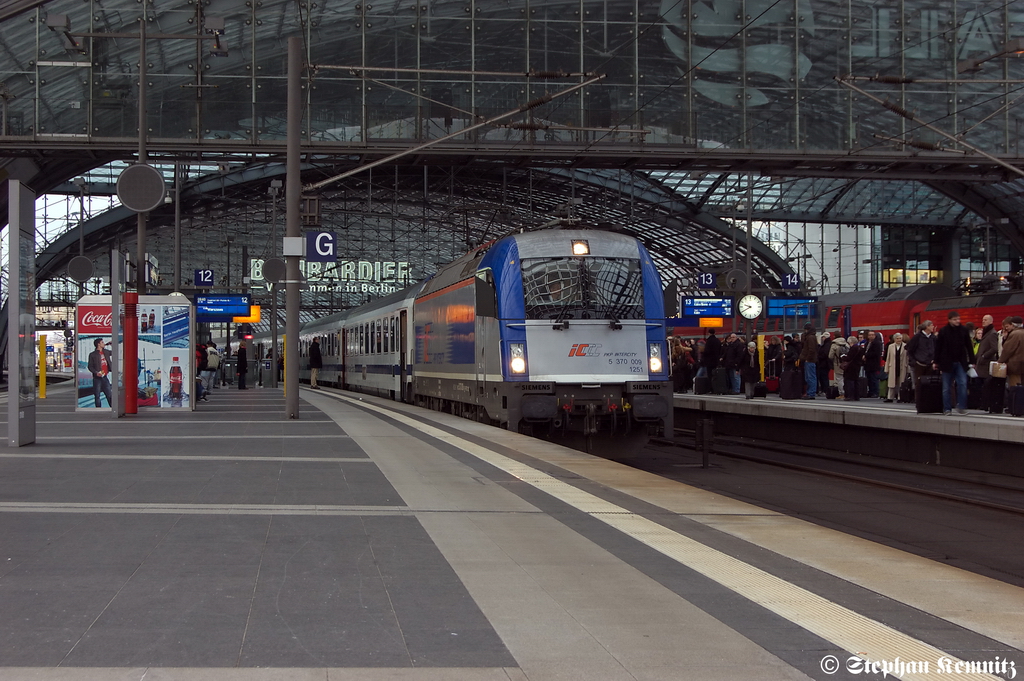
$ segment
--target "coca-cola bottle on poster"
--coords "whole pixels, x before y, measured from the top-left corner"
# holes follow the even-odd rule
[[[178,400],[182,399],[183,377],[178,357],[173,357],[169,373],[169,380],[170,384],[169,395],[170,399]]]
[[[147,323],[147,317],[143,312],[140,316],[140,333],[144,334],[147,333],[149,327]]]
[[[155,309],[151,309],[149,314],[148,321],[149,326],[150,330],[155,329]]]

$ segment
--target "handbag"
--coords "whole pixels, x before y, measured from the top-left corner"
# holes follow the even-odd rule
[[[990,364],[989,372],[992,377],[997,378],[1007,378],[1007,363],[992,361]]]
[[[975,368],[976,367],[971,366],[968,370],[967,375],[967,377],[973,379],[973,378],[977,378],[979,377],[978,373]]]

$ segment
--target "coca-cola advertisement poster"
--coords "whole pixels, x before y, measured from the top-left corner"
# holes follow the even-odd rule
[[[139,408],[192,408],[193,382],[188,378],[194,376],[193,355],[191,351],[192,317],[190,305],[180,297],[156,296],[140,296],[136,320],[138,333],[137,386],[137,404]],[[77,316],[77,340],[78,410],[110,409],[112,387],[110,383],[110,364],[113,360],[111,329],[111,311],[110,298],[106,296],[87,296],[79,301]],[[118,357],[124,359],[123,333],[118,346]],[[123,327],[123,309],[119,312]],[[123,378],[119,383],[124,386]]]

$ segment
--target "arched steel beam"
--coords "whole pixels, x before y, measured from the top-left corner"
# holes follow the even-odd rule
[[[701,210],[691,203],[674,197],[667,189],[656,184],[643,174],[629,173],[634,184],[630,195],[658,208],[669,216],[699,225],[720,235],[731,241],[746,244],[746,231],[735,228],[731,223]],[[621,181],[612,174],[616,171],[598,171],[550,169],[548,173],[582,181],[616,190]],[[755,255],[778,275],[780,282],[783,275],[794,273],[790,265],[780,256],[758,239],[753,239],[751,254]]]
[[[986,186],[959,182],[930,181],[923,183],[963,205],[984,218],[988,219],[998,232],[1006,237],[1020,254],[1024,255],[1024,223],[1018,209],[1000,196],[989,195],[985,192]]]

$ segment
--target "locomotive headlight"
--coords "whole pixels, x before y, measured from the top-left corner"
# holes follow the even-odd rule
[[[649,344],[649,367],[651,373],[661,373],[663,365],[661,354],[661,343],[654,342]]]
[[[509,343],[509,353],[510,357],[509,366],[513,374],[522,374],[526,371],[525,348],[524,343]]]
[[[572,251],[574,256],[582,256],[591,254],[590,253],[588,240],[574,240],[572,243]]]

